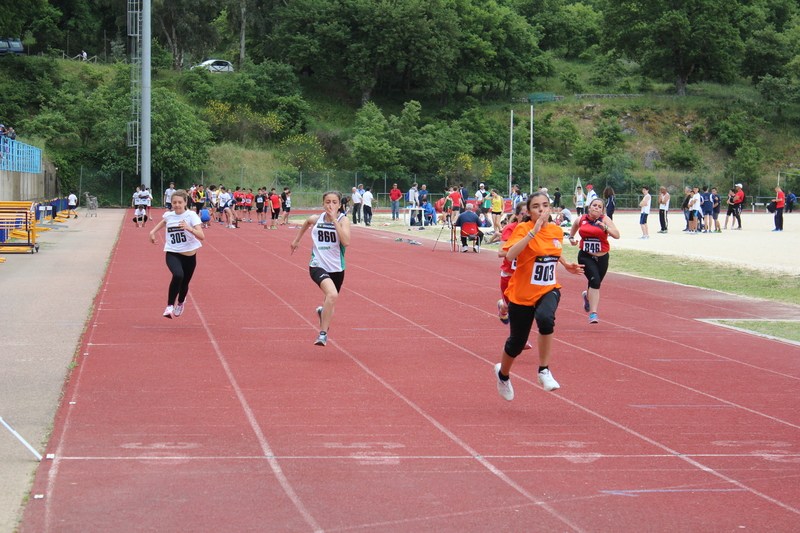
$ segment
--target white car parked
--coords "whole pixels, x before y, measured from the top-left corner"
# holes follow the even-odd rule
[[[210,59],[203,62],[197,65],[192,66],[190,70],[197,68],[205,69],[212,73],[234,72],[234,68],[232,63],[226,60]]]

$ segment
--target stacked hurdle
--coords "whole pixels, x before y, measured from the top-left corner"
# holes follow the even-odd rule
[[[38,237],[36,223],[36,204],[32,202],[0,202],[0,251],[15,253],[38,252],[39,247],[36,241]],[[7,242],[12,238],[19,242]]]

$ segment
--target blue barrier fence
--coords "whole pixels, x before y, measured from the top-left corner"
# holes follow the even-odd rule
[[[0,140],[0,170],[39,174],[42,170],[42,150],[36,147],[14,140],[3,137]]]

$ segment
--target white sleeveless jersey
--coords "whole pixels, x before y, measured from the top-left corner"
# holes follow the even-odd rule
[[[312,252],[310,266],[323,268],[327,272],[340,272],[345,270],[345,247],[341,245],[338,233],[333,223],[325,222],[325,213],[322,213],[313,228],[312,233]],[[341,212],[338,216],[337,221],[341,220],[346,215]]]

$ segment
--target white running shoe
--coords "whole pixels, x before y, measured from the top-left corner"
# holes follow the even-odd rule
[[[316,340],[314,344],[320,346],[326,346],[327,340],[327,333],[325,332],[320,332],[318,339]]]
[[[548,369],[544,369],[538,373],[538,381],[543,387],[547,391],[552,391],[561,388],[557,381],[553,378],[551,373]]]
[[[174,312],[174,308],[172,305],[168,305],[170,306],[167,306],[163,314],[164,317],[167,318],[172,319],[173,317]]]
[[[513,386],[511,385],[510,378],[506,381],[501,380],[499,376],[499,372],[501,367],[501,363],[497,363],[494,367],[494,373],[496,378],[497,384],[497,388],[500,395],[505,399],[509,401],[513,400],[514,396]]]
[[[177,303],[174,307],[173,313],[174,317],[178,317],[179,316],[183,313],[184,309],[184,303]]]

